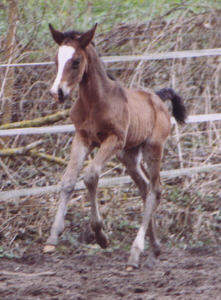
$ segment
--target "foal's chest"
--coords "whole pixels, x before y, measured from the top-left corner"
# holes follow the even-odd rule
[[[82,108],[77,102],[72,108],[70,113],[70,117],[76,129],[77,130],[86,138],[92,143],[99,145],[103,142],[103,140],[107,137],[111,127],[108,120],[105,120],[104,116],[101,117],[99,111],[93,110],[87,111]]]
[[[79,131],[88,139],[93,143],[98,144],[98,145],[103,142],[107,135],[107,133],[103,127],[102,129],[100,125],[99,127],[99,122],[96,121],[98,120],[91,119],[87,119],[78,127]]]

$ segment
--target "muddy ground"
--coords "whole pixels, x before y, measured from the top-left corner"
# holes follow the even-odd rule
[[[211,299],[221,299],[221,248],[203,247],[199,248],[189,248],[185,250],[177,248],[170,248],[163,246],[163,250],[156,268],[152,270],[145,267],[146,254],[141,257],[141,268],[130,272],[126,271],[125,264],[128,253],[119,249],[112,252],[105,251],[97,248],[93,245],[89,246],[86,250],[79,244],[78,250],[66,253],[58,252],[51,254],[43,254],[38,247],[30,249],[22,258],[12,259],[4,258],[0,259],[0,299],[74,299],[78,300],[89,299],[153,299]],[[92,249],[96,250],[94,254],[90,254]]]

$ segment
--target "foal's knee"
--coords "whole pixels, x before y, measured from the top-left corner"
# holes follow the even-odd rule
[[[69,181],[62,181],[61,184],[61,190],[60,190],[62,195],[69,196],[73,193],[75,186],[75,182]]]
[[[97,185],[99,174],[97,170],[92,166],[90,166],[86,169],[84,177],[84,182],[87,188],[91,188]]]
[[[158,206],[160,204],[161,198],[161,190],[157,190],[156,193],[156,205]]]
[[[154,177],[156,178],[152,178],[151,187],[152,190],[155,195],[156,202],[156,206],[158,206],[160,204],[161,198],[161,193],[160,180],[159,176]]]

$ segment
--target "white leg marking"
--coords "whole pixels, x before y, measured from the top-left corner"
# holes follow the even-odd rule
[[[131,248],[130,255],[129,259],[128,264],[134,266],[138,266],[140,253],[144,250],[145,236],[149,223],[150,222],[154,206],[155,196],[156,195],[152,192],[151,191],[146,200],[146,203],[143,217],[142,224],[133,243]]]
[[[143,225],[141,225],[141,226],[133,243],[132,247],[135,248],[139,249],[140,252],[143,252],[144,248],[145,235],[146,231],[147,230],[145,230]]]

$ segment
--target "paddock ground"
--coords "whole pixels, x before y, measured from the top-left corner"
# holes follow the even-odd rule
[[[216,300],[221,299],[221,248],[215,247],[195,247],[184,250],[174,247],[172,248],[164,247],[158,263],[154,269],[148,269],[145,265],[146,255],[141,256],[141,268],[130,272],[126,271],[125,264],[127,257],[127,253],[121,250],[117,250],[110,252],[95,248],[91,245],[86,249],[80,247],[72,252],[70,248],[68,253],[57,252],[52,254],[43,254],[40,248],[32,248],[21,258],[8,259],[3,257],[0,261],[0,299],[76,299],[80,300],[99,299],[150,299],[194,299]],[[90,254],[89,250],[96,250],[94,254]]]

